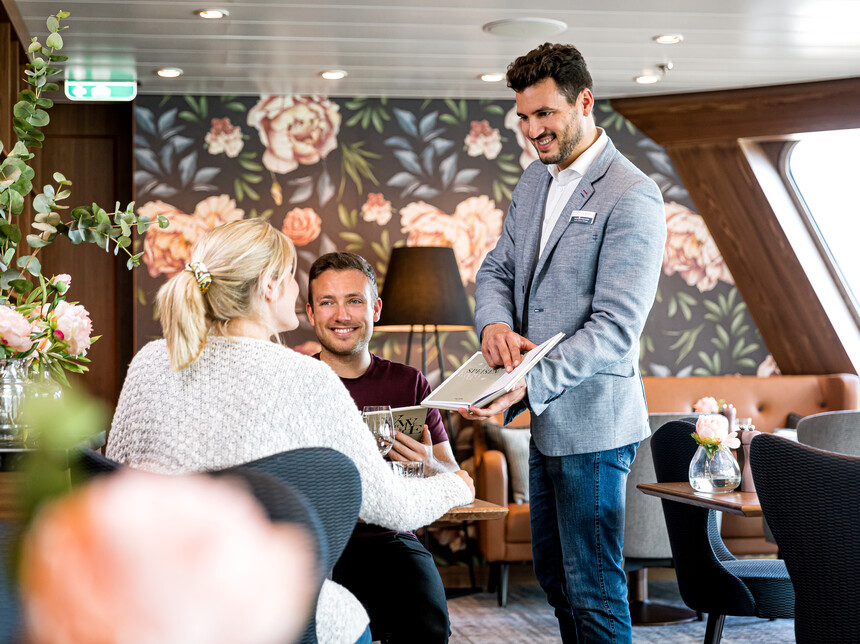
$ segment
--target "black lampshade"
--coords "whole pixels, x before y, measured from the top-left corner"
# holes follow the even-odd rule
[[[401,247],[393,249],[388,266],[381,295],[383,306],[380,321],[374,325],[376,329],[390,331],[407,331],[416,326],[430,326],[442,330],[467,330],[473,328],[473,321],[453,250],[448,247]]]

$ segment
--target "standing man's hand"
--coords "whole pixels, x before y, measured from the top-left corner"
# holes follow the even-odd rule
[[[498,414],[503,412],[513,405],[523,400],[527,394],[527,384],[524,377],[508,392],[495,400],[487,406],[482,408],[473,407],[465,408],[458,408],[457,412],[465,419],[470,420],[486,420]]]
[[[506,324],[500,323],[488,324],[483,330],[481,349],[485,359],[491,367],[503,366],[508,373],[520,364],[520,354],[537,346],[532,342],[511,330]]]

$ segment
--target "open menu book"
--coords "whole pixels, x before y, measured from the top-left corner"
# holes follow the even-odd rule
[[[408,406],[408,407],[391,408],[394,424],[394,429],[401,432],[414,439],[420,442],[424,426],[426,422],[427,408],[420,406]],[[380,413],[378,412],[368,412],[371,413]]]
[[[510,372],[505,372],[504,367],[490,368],[480,351],[476,353],[420,403],[426,407],[453,410],[470,407],[483,407],[509,391],[564,337],[564,333],[559,333],[523,355],[519,365]]]

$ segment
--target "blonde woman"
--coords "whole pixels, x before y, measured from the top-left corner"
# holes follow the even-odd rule
[[[472,481],[464,471],[424,479],[396,478],[383,461],[348,392],[327,365],[271,341],[278,334],[298,327],[295,309],[298,287],[294,278],[296,255],[289,239],[262,220],[241,220],[213,229],[196,242],[185,270],[171,278],[157,293],[164,339],[147,343],[131,362],[108,437],[107,456],[131,466],[156,472],[177,473],[223,468],[287,450],[316,446],[335,448],[351,458],[361,473],[363,498],[360,517],[366,522],[397,530],[412,530],[429,523],[454,506],[470,502],[475,497]],[[317,614],[317,633],[320,643],[350,644],[369,640],[368,617],[356,598],[329,580],[322,589]]]

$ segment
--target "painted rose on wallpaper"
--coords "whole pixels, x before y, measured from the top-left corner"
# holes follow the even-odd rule
[[[538,159],[537,153],[531,142],[526,138],[522,132],[519,117],[516,112],[516,107],[512,107],[507,113],[504,120],[505,127],[511,130],[515,133],[516,139],[521,151],[519,162],[521,167],[525,169],[534,161]]]
[[[315,240],[320,235],[322,222],[319,215],[311,208],[297,208],[288,212],[285,217],[282,227],[284,234],[291,239],[296,246],[304,246]]]
[[[380,226],[385,226],[391,220],[392,214],[391,202],[385,199],[382,193],[369,193],[365,202],[362,206],[361,211],[363,220],[367,222],[374,222]]]
[[[700,292],[711,291],[719,280],[734,285],[734,281],[702,217],[681,204],[674,202],[666,202],[665,207],[668,233],[663,260],[663,272],[667,275],[678,274],[688,285],[697,287]]]
[[[139,216],[145,216],[153,219],[164,215],[170,222],[167,228],[150,227],[146,233],[143,260],[151,277],[162,275],[168,278],[181,271],[190,259],[191,246],[208,230],[216,226],[244,218],[244,211],[236,207],[236,201],[227,195],[209,197],[198,203],[192,215],[185,214],[174,206],[161,201],[149,202],[143,205],[138,211]]]
[[[213,155],[224,154],[231,159],[237,157],[242,150],[244,145],[241,128],[237,125],[232,124],[230,118],[226,117],[221,119],[215,118],[211,119],[211,128],[205,137],[205,141],[208,146],[209,153]]]
[[[464,142],[467,147],[467,154],[472,157],[484,156],[490,160],[494,160],[499,154],[502,148],[502,144],[499,130],[490,126],[487,120],[480,121],[472,121],[470,133],[466,137]]]
[[[445,246],[453,248],[464,285],[475,281],[475,276],[484,258],[497,242],[502,230],[503,213],[488,196],[483,195],[478,197],[472,197],[458,204],[453,215],[448,215],[437,208],[424,202],[413,202],[400,209],[401,232],[407,233],[407,246]]]
[[[327,157],[337,146],[337,137],[341,122],[341,117],[338,105],[324,97],[314,96],[265,96],[248,112],[247,123],[258,130],[261,143],[266,147],[261,162],[271,172],[285,174],[294,171],[299,164],[312,165]]]

